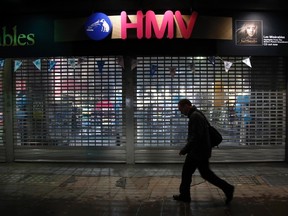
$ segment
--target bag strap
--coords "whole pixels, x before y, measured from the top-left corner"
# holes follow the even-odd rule
[[[198,110],[197,110],[205,119],[208,125],[208,127],[211,127],[211,125],[207,118],[206,117],[203,113],[202,111]],[[218,145],[214,147],[215,149],[215,147],[218,148],[219,148],[219,145]]]
[[[207,118],[202,111],[198,110],[197,110],[205,119],[209,127],[211,126],[210,123]]]

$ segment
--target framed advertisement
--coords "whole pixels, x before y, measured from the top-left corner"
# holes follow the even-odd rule
[[[243,46],[249,46],[262,45],[263,43],[263,21],[261,20],[236,20],[235,25],[235,37],[236,45]]]

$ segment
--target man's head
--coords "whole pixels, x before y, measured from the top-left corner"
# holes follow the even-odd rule
[[[190,100],[186,99],[181,99],[178,103],[178,109],[181,113],[182,114],[187,116],[191,107],[192,107],[192,104]]]

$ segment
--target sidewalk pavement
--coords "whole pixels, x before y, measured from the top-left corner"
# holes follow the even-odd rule
[[[138,216],[187,216],[191,215],[196,216],[288,216],[288,163],[243,163],[221,164],[211,164],[211,168],[215,173],[235,186],[234,199],[229,206],[225,206],[225,196],[222,191],[202,179],[197,171],[193,177],[191,189],[192,202],[188,204],[176,201],[172,199],[173,194],[178,194],[182,164],[138,164],[134,165],[120,164],[66,163],[0,163],[0,210],[2,216],[79,216],[129,216],[133,215]]]

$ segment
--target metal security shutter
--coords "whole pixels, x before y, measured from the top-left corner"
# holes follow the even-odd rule
[[[3,111],[4,104],[3,99],[3,78],[4,60],[2,59],[0,59],[1,60],[0,65],[0,161],[5,161],[6,159],[5,152],[6,152],[4,144],[4,131],[3,124],[4,122],[3,113],[4,109]]]
[[[28,59],[16,60],[21,62],[21,66],[14,72],[15,94],[15,109],[14,130],[15,156],[16,160],[59,161],[87,161],[110,162],[125,162],[126,158],[125,151],[125,133],[123,125],[122,86],[122,68],[118,63],[116,57],[58,57],[60,58]]]
[[[224,138],[221,148],[213,150],[213,161],[284,161],[285,134],[286,128],[285,122],[286,114],[286,84],[284,59],[280,58],[260,57],[256,58],[238,57],[229,57],[212,59],[208,57],[138,57],[136,98],[137,110],[135,114],[137,133],[135,148],[135,163],[156,162],[177,162],[182,160],[178,155],[179,149],[185,144],[187,125],[187,118],[182,118],[177,109],[177,104],[180,98],[189,98],[200,109],[204,112],[214,126],[220,130]],[[251,61],[252,68],[242,60]],[[231,63],[232,67],[226,68],[225,63]],[[276,80],[278,88],[274,86]]]

